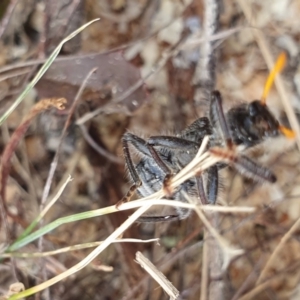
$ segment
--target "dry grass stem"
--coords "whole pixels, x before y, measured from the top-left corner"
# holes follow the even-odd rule
[[[97,68],[94,68],[88,73],[81,86],[69,110],[68,117],[65,123],[60,137],[58,146],[53,159],[51,165],[47,178],[43,191],[41,201],[40,207],[40,211],[45,211],[44,207],[47,199],[48,198],[51,186],[55,171],[57,167],[60,152],[62,144],[67,132],[67,130],[71,122],[71,119],[76,107],[79,100],[87,82],[91,75],[95,72]],[[40,237],[38,243],[39,250],[41,253],[43,246],[43,237]],[[47,279],[47,275],[46,274],[45,269],[42,269],[42,273],[45,281]],[[42,223],[42,219],[40,217],[40,223]],[[52,207],[48,205],[48,208]],[[55,202],[56,198],[54,197]],[[48,210],[47,208],[46,211]]]
[[[163,289],[170,297],[173,300],[178,299],[179,293],[179,292],[165,276],[140,252],[136,252],[136,260],[141,266]]]
[[[29,188],[29,191],[30,199],[34,201],[36,205],[38,201],[36,193],[36,188],[33,182],[32,183],[32,178],[29,173],[30,173],[28,169],[24,166],[22,164],[19,159],[15,153],[14,152],[11,158],[11,163],[13,167],[26,183]],[[7,124],[8,123],[4,123],[1,128],[3,140],[6,145],[10,139],[9,130]]]
[[[269,287],[271,286],[273,281],[278,280],[278,275],[254,287],[251,291],[239,298],[237,299],[242,300],[250,300],[254,299],[255,296],[264,291]],[[282,273],[279,277],[284,277],[284,275]]]
[[[297,0],[276,2],[238,0],[226,2],[226,9],[221,11],[220,0],[132,1],[114,0],[103,8],[95,1],[70,0],[66,5],[57,0],[46,2],[46,9],[34,0],[23,11],[24,1],[6,0],[0,23],[0,48],[0,96],[3,100],[0,122],[2,126],[0,177],[0,202],[3,248],[0,255],[0,287],[7,298],[9,284],[16,281],[17,269],[22,271],[22,281],[28,290],[10,294],[10,300],[27,298],[77,298],[83,295],[114,299],[160,298],[213,300],[218,299],[241,300],[298,297],[300,271],[298,233],[300,229],[299,204],[299,152],[294,142],[284,139],[295,135],[300,150],[300,130],[295,117],[300,90],[300,68],[298,40],[299,28]],[[84,25],[64,39],[63,32],[70,32],[80,24],[102,15],[107,17],[70,43],[64,44],[93,22]],[[32,123],[37,114],[49,108],[64,109],[66,99],[55,96],[68,98],[67,111],[46,113]],[[281,76],[286,54],[274,64],[273,57],[283,49],[289,55],[289,62]],[[137,200],[119,204],[126,191]],[[124,132],[133,132],[138,137],[123,141]],[[51,54],[48,59],[27,60],[45,53]],[[35,96],[45,100],[33,106]],[[274,124],[269,123],[269,110],[274,117]],[[182,150],[175,149],[178,141],[182,143]],[[125,165],[130,179],[124,179]],[[265,84],[267,70],[272,69]],[[259,108],[267,103],[267,111]],[[11,8],[18,2],[12,16]],[[154,152],[147,144],[153,142]]]
[[[285,245],[286,243],[293,235],[299,227],[300,225],[300,217],[293,225],[289,230],[281,239],[279,243],[274,250],[270,257],[267,261],[266,264],[260,274],[258,278],[256,283],[257,285],[261,283],[265,280],[267,274],[270,269],[270,268],[275,261],[276,258]]]
[[[219,32],[208,37],[194,38],[185,42],[179,49],[181,50],[192,49],[198,46],[204,42],[206,41],[211,42],[219,40],[224,40],[228,38],[234,34],[244,29],[245,28],[239,27],[235,28],[234,28]]]
[[[7,3],[9,3],[7,9],[6,7],[6,12],[4,16],[2,16],[2,19],[0,23],[0,39],[1,39],[9,22],[11,16],[15,8],[19,1],[20,0],[12,0]]]
[[[101,155],[105,157],[111,161],[118,164],[123,164],[123,160],[120,158],[112,154],[108,151],[98,145],[92,138],[89,134],[84,124],[78,123],[78,125],[81,131],[84,138],[89,145]]]
[[[7,258],[12,257],[25,258],[44,257],[57,255],[63,253],[85,249],[97,247],[103,243],[103,241],[98,241],[100,242],[92,242],[81,244],[66,247],[58,249],[53,251],[37,252],[31,252],[29,253],[23,252],[4,253],[0,254],[0,258]],[[123,238],[121,239],[117,239],[112,243],[146,243],[159,242],[159,238],[150,239],[146,240],[136,239],[127,238]]]
[[[58,191],[57,193],[49,202],[40,213],[37,220],[39,222],[45,215],[48,211],[56,202],[58,200],[65,189],[68,183],[72,181],[72,179],[70,175],[69,175],[65,182],[60,186]]]
[[[204,240],[203,246],[202,259],[201,281],[200,300],[206,300],[208,296],[208,290],[207,290],[209,282],[209,255],[208,257],[209,251],[209,246],[207,242],[208,233],[207,230],[204,230],[203,240]]]
[[[2,199],[5,203],[5,190],[8,176],[10,168],[10,161],[13,154],[17,146],[27,130],[33,118],[38,114],[50,108],[50,107],[54,107],[60,110],[64,109],[64,104],[66,103],[66,99],[62,98],[52,98],[50,99],[43,99],[33,106],[20,125],[16,129],[13,133],[9,141],[4,150],[2,155],[1,166],[1,193]]]
[[[49,196],[49,198],[54,198],[59,192],[59,191],[64,184],[69,180],[70,174],[73,174],[74,170],[76,167],[82,154],[83,150],[82,143],[79,143],[78,145],[78,149],[74,154],[69,162],[69,163],[65,172],[61,179],[58,183],[56,187]]]
[[[166,64],[170,58],[175,56],[182,50],[186,48],[194,47],[199,44],[200,44],[207,40],[205,38],[201,38],[190,43],[190,42],[181,41],[175,46],[169,47],[161,56],[161,58],[148,74],[146,75],[125,91],[121,96],[114,99],[110,103],[91,112],[87,113],[83,116],[79,118],[76,122],[77,125],[81,125],[91,119],[95,117],[102,112],[108,110],[108,105],[110,106],[113,104],[115,105],[121,102],[129,96],[135,91],[139,88],[144,85],[146,80],[150,78],[153,75],[158,73]],[[233,29],[223,32],[219,34],[213,35],[209,38],[209,42],[223,38],[224,39],[229,36],[240,30],[238,27],[237,29]]]
[[[18,294],[13,296],[10,300],[14,300],[21,299],[24,297],[28,296],[43,290],[66,278],[82,269],[86,266],[93,260],[121,235],[122,235],[125,230],[130,226],[143,214],[152,206],[150,205],[145,205],[141,207],[136,211],[118,228],[100,245],[88,255],[81,261],[66,271],[36,286]]]
[[[93,111],[86,114],[77,120],[76,123],[78,125],[84,124],[84,123],[93,118],[99,114],[104,111],[109,111],[109,107],[115,107],[119,103],[120,103],[133,93],[133,92],[144,85],[146,80],[153,75],[158,73],[164,67],[171,57],[175,56],[180,52],[180,47],[185,41],[181,40],[174,46],[172,46],[165,50],[161,57],[154,67],[151,70],[151,71],[138,81],[127,89],[121,96],[117,97],[111,101],[107,104]],[[125,113],[124,108],[122,113]]]
[[[245,250],[239,249],[237,249],[231,246],[227,240],[221,236],[208,220],[201,209],[199,207],[201,206],[195,206],[194,208],[200,219],[206,228],[207,230],[217,242],[220,247],[222,251],[223,256],[222,265],[222,270],[224,271],[228,266],[231,260],[235,257],[243,254]],[[185,198],[192,204],[192,200],[186,193]]]
[[[239,255],[244,251],[229,247],[227,241],[224,240],[210,224],[201,210],[220,210],[228,212],[231,210],[235,212],[253,212],[255,209],[251,207],[245,208],[214,207],[198,206],[195,204],[190,204],[172,200],[153,200],[164,196],[164,192],[162,190],[154,194],[138,201],[134,201],[120,205],[118,208],[115,206],[106,208],[98,211],[106,211],[106,213],[110,213],[114,211],[140,207],[118,228],[100,245],[79,263],[69,269],[61,274],[43,283],[21,293],[13,299],[19,299],[25,295],[29,295],[42,290],[60,281],[83,268],[108,247],[111,243],[115,242],[122,233],[153,205],[169,205],[188,208],[195,209],[204,224],[211,234],[216,238],[224,253],[224,268],[233,256]],[[174,178],[174,182],[170,185],[175,188],[175,184],[179,185],[190,177],[194,176],[197,172],[205,170],[203,166],[208,167],[215,163],[213,159],[212,159],[204,153],[197,155],[190,164],[196,168],[196,171],[188,165],[186,169],[181,170]],[[199,151],[200,154],[205,150],[205,145]],[[185,174],[183,178],[181,172]],[[188,176],[187,179],[181,179]],[[191,170],[187,172],[186,170]]]
[[[149,204],[153,203],[153,205],[162,205],[169,206],[186,208],[191,209],[195,209],[196,205],[195,203],[192,204],[179,201],[163,199],[159,199],[159,197],[163,197],[163,192],[158,192],[150,196],[119,205],[117,209],[115,206],[116,205],[100,209],[101,211],[108,210],[111,212],[127,210],[136,208]],[[229,214],[236,213],[254,213],[257,209],[254,207],[240,207],[236,206],[236,207],[209,205],[202,205],[197,207],[203,211],[212,212],[231,213]]]
[[[43,192],[42,196],[41,205],[41,211],[49,194],[50,189],[52,180],[57,166],[58,160],[59,155],[61,147],[71,121],[71,118],[75,110],[76,106],[85,87],[87,82],[90,77],[97,69],[98,68],[94,68],[87,74],[71,106],[69,110],[68,117],[65,123],[59,142],[55,155],[52,161],[51,165]]]

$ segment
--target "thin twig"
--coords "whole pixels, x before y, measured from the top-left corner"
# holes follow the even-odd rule
[[[174,23],[174,22],[182,17],[180,14],[178,17],[173,18],[166,24],[145,37],[124,44],[99,53],[85,54],[57,57],[55,61],[58,62],[60,61],[73,60],[80,58],[91,56],[97,54],[101,54],[103,55],[123,50],[132,46],[136,44],[147,40],[154,37],[162,30],[168,27]],[[45,63],[47,59],[34,59],[24,62],[20,62],[6,66],[4,66],[0,67],[0,73],[6,72],[12,70],[29,66]]]
[[[4,33],[10,19],[13,12],[15,8],[18,3],[19,0],[10,0],[10,2],[7,8],[6,7],[6,12],[0,23],[0,39],[1,39]]]
[[[263,262],[264,258],[263,256],[262,256],[251,272],[248,276],[244,281],[243,283],[238,289],[235,293],[232,299],[233,300],[238,300],[245,291],[249,290],[250,286],[254,285],[256,279],[259,273],[259,271]]]
[[[40,221],[45,215],[48,211],[53,205],[60,197],[68,183],[71,181],[72,181],[70,174],[67,179],[62,184],[57,192],[52,198],[52,199],[44,209],[24,231],[21,235],[17,240],[17,241],[25,237],[32,232],[32,231]]]
[[[84,138],[89,145],[102,156],[115,163],[119,164],[123,164],[123,160],[112,154],[103,148],[95,142],[89,134],[84,124],[78,124]]]
[[[184,256],[188,257],[189,252],[199,252],[203,243],[202,241],[193,244],[184,249],[184,247],[187,243],[180,245],[181,248],[176,248],[175,252],[171,251],[173,252],[167,254],[160,259],[160,260],[155,264],[159,266],[159,270],[163,272],[166,272],[169,267],[176,262],[178,262],[179,259]],[[149,274],[146,274],[129,292],[121,299],[124,300],[129,300],[137,298],[135,297],[134,297],[138,290],[144,285],[145,285],[149,277]]]
[[[65,173],[64,174],[52,192],[48,197],[48,198],[52,198],[58,193],[60,188],[68,179],[70,175],[68,174],[73,174],[75,168],[76,168],[80,158],[83,152],[83,149],[82,142],[79,142],[76,150],[72,157],[68,160],[66,167]]]
[[[86,114],[77,120],[76,125],[82,124],[93,118],[99,114],[103,112],[110,106],[115,105],[123,101],[135,91],[144,85],[146,80],[161,70],[165,65],[170,58],[177,55],[179,51],[185,47],[186,41],[181,40],[177,45],[171,47],[165,51],[161,58],[157,63],[151,70],[151,71],[138,81],[127,89],[123,94],[118,97],[113,99],[110,103],[91,112]],[[202,38],[196,41],[197,45],[207,41],[210,43],[214,40],[227,37],[231,35],[240,30],[240,28],[236,29],[230,30],[227,32],[222,32],[222,33],[210,36],[206,39],[207,38]],[[187,43],[187,47],[189,47],[189,43]]]
[[[179,294],[179,292],[173,285],[163,274],[163,273],[158,270],[150,261],[150,260],[145,257],[141,252],[137,252],[136,255],[136,260],[141,266],[163,289],[170,297],[170,299],[174,300],[178,298]]]
[[[44,209],[45,204],[49,194],[51,185],[54,175],[58,162],[60,150],[61,150],[62,144],[67,132],[67,130],[71,122],[71,119],[76,107],[79,100],[87,82],[90,77],[96,70],[96,68],[93,68],[88,74],[82,84],[75,98],[69,111],[68,117],[65,123],[59,142],[55,155],[52,161],[51,165],[46,182],[44,188],[42,195],[42,197],[40,207],[40,211],[43,211]],[[38,244],[38,248],[41,253],[43,246],[43,237],[40,237]],[[46,272],[42,271],[43,277],[46,277]],[[48,278],[44,278],[45,281]],[[39,222],[42,223],[42,220]]]
[[[77,264],[66,271],[54,277],[47,281],[32,288],[26,290],[11,297],[10,300],[14,300],[21,299],[28,296],[43,290],[64,279],[68,277],[82,269],[98,256],[101,253],[114,241],[129,227],[143,214],[152,206],[150,205],[144,205],[137,210],[101,244],[81,261]]]
[[[48,69],[55,59],[59,53],[61,49],[66,42],[70,40],[87,27],[91,25],[93,23],[99,20],[100,19],[96,19],[89,22],[82,26],[78,29],[73,32],[64,39],[61,42],[55,49],[46,61],[45,63],[40,69],[35,76],[29,83],[26,87],[13,103],[5,112],[0,118],[0,126],[15,109],[24,99],[27,94],[28,94]]]
[[[218,247],[222,250],[222,270],[219,271],[224,271],[228,266],[233,257],[238,256],[244,253],[244,250],[240,249],[237,249],[231,246],[225,238],[221,236],[218,232],[209,221],[206,217],[204,213],[200,208],[202,206],[196,205],[194,208],[199,217],[206,228],[208,232],[214,239],[217,243],[218,244],[213,246]],[[186,193],[185,197],[191,204],[192,200]],[[207,235],[207,239],[209,238]],[[214,214],[217,215],[218,217],[218,214]]]
[[[261,272],[259,277],[256,283],[257,285],[263,282],[272,264],[278,255],[281,250],[282,250],[286,243],[292,236],[298,228],[300,225],[300,217],[293,225],[289,230],[282,238],[270,257],[266,263],[266,264]]]
[[[36,205],[38,202],[37,197],[33,180],[29,173],[23,166],[14,152],[11,159],[11,162],[18,175],[23,179],[29,189],[30,201],[34,200]],[[9,132],[8,128],[7,123],[4,123],[1,128],[2,130],[2,135],[4,143],[5,144],[7,144],[10,138]]]
[[[37,220],[39,222],[45,215],[48,211],[60,197],[63,192],[65,189],[68,183],[72,181],[72,179],[70,175],[69,175],[67,179],[62,185],[59,189],[57,193],[52,199],[44,208],[40,213]]]
[[[55,61],[57,62],[73,60],[92,56],[97,55],[104,55],[115,52],[123,50],[137,43],[145,41],[151,38],[157,34],[161,30],[170,25],[169,24],[157,30],[153,33],[144,38],[142,38],[132,42],[98,53],[80,54],[65,56],[56,57]],[[23,62],[20,62],[0,67],[0,74],[6,72],[20,68],[24,68],[44,63],[46,62],[47,58],[42,59],[34,59]],[[213,41],[226,38],[241,30],[242,30],[248,27],[239,28],[238,28],[226,30],[226,31],[218,33],[209,38]],[[204,42],[204,38],[194,39],[196,40],[187,41],[179,47],[179,50],[183,50],[192,48]]]
[[[11,158],[22,137],[23,137],[30,125],[33,119],[40,113],[52,107],[54,107],[60,110],[65,109],[64,104],[66,103],[66,99],[62,98],[51,98],[47,99],[42,99],[32,107],[19,126],[14,131],[2,154],[1,168],[1,183],[0,187],[2,199],[4,202],[4,206],[5,208],[5,203],[6,185],[11,163]]]
[[[193,80],[194,84],[200,88],[208,90],[208,92],[211,92],[215,85],[215,76],[216,78],[215,69],[215,51],[211,37],[216,34],[219,26],[219,21],[220,5],[219,0],[205,0],[204,23],[203,29],[204,35],[203,39],[205,39],[201,45],[201,57],[198,62],[196,68]]]
[[[11,240],[10,234],[8,226],[8,222],[7,217],[8,215],[14,218],[15,216],[9,212],[6,208],[6,192],[7,182],[11,164],[11,159],[13,155],[16,148],[23,137],[35,116],[51,107],[55,107],[58,109],[64,109],[64,104],[66,100],[62,98],[54,98],[50,99],[44,99],[35,104],[26,115],[24,119],[21,123],[15,130],[11,136],[10,140],[6,145],[2,154],[2,158],[1,165],[0,169],[1,173],[0,203],[1,217],[3,221],[5,230],[6,238],[7,242]],[[14,265],[14,261],[12,259],[13,272],[15,271]]]
[[[60,24],[60,30],[63,32],[65,32],[66,28],[69,23],[71,18],[76,10],[81,1],[82,0],[73,0],[71,4],[69,6],[67,11],[65,12],[64,17],[62,21],[62,24]]]
[[[24,69],[26,70],[17,71],[9,73],[5,75],[0,76],[0,82],[3,81],[7,80],[8,79],[19,76],[29,73],[31,71],[28,69]]]
[[[206,207],[202,206],[198,208],[195,204],[190,204],[172,200],[165,200],[153,201],[157,196],[161,197],[164,196],[163,190],[154,194],[150,197],[146,197],[149,201],[135,201],[141,207],[136,211],[119,227],[99,246],[79,263],[61,274],[43,283],[12,297],[11,300],[21,299],[23,297],[28,296],[49,287],[50,286],[77,272],[83,268],[99,255],[102,252],[114,241],[143,214],[153,205],[158,204],[168,204],[174,206],[189,207],[193,209],[197,209],[198,214],[202,209],[206,209]],[[120,205],[118,208],[115,206],[101,210],[94,211],[93,213],[89,213],[90,217],[96,216],[97,212],[107,213],[111,213],[117,210],[117,209],[122,210],[126,207],[128,208],[133,203],[131,202]],[[70,220],[68,222],[75,221],[74,216],[66,217],[56,220],[51,228],[47,225],[50,230],[52,230],[61,224],[63,219]],[[203,161],[197,155],[194,160],[199,160],[203,163],[198,166],[199,170],[201,170],[202,165],[210,166],[209,165],[206,160],[212,159],[209,157]],[[205,224],[210,230],[214,237],[219,234],[205,222],[205,217],[201,217]],[[40,229],[33,234],[32,236],[34,240],[36,234],[39,234]],[[21,240],[15,247],[19,247],[23,244]],[[82,212],[78,218],[83,218]],[[230,254],[228,250],[234,250],[227,248],[227,254]],[[190,176],[195,176],[192,171]],[[179,179],[176,183],[181,184]],[[83,215],[87,217],[87,212]],[[27,243],[29,240],[29,235],[27,238]],[[253,211],[254,207],[249,210]],[[220,238],[218,240],[221,244]]]
[[[21,240],[19,240],[12,245],[6,250],[13,251],[35,240],[43,235],[48,233],[61,225],[80,220],[94,217],[109,214],[121,210],[125,210],[132,209],[146,205],[167,205],[175,207],[180,207],[197,210],[198,213],[208,229],[210,229],[214,237],[218,238],[220,245],[223,246],[224,254],[228,259],[236,250],[228,248],[213,228],[208,228],[211,227],[205,217],[202,217],[203,213],[200,211],[212,210],[226,213],[230,212],[235,213],[251,213],[255,211],[255,207],[224,207],[209,205],[199,206],[195,203],[191,204],[180,201],[161,199],[163,200],[157,200],[166,195],[163,189],[161,190],[149,196],[136,201],[133,201],[119,205],[115,205],[108,207],[65,217],[58,219]],[[194,172],[204,170],[203,166],[209,167],[211,165],[204,161],[202,165],[197,166],[197,170],[191,170],[190,177],[194,176]],[[179,180],[171,181],[171,187],[175,188],[174,182],[175,182],[179,185],[183,183]],[[201,157],[196,157],[190,164],[195,164],[194,160],[201,160]],[[178,175],[179,179],[181,177],[180,173],[185,171],[181,170]],[[177,174],[174,178],[176,179]]]
[[[157,205],[179,207],[191,209],[195,209],[196,205],[194,204],[185,203],[180,201],[162,199],[158,200],[159,197],[148,197],[146,198],[148,199],[144,198],[126,203],[122,204],[112,212],[120,210],[120,211],[132,209],[139,207],[144,204],[150,204],[152,200],[153,201],[153,205]],[[197,207],[199,209],[206,212],[212,211],[210,212],[231,213],[251,213],[255,212],[256,209],[253,207],[230,207],[211,205],[202,205]],[[111,209],[116,206],[112,206],[105,208],[111,211]],[[159,195],[162,197],[163,195],[164,194]]]
[[[4,253],[0,254],[0,258],[5,258],[14,257],[23,258],[44,257],[58,255],[58,254],[85,249],[92,248],[100,245],[104,242],[102,241],[98,241],[100,242],[92,242],[74,245],[54,250],[55,251],[37,252],[20,252]],[[144,243],[159,242],[159,238],[155,238],[146,240],[127,238],[123,238],[125,239],[117,239],[112,243]]]
[[[194,75],[193,82],[196,86],[194,101],[197,105],[203,100],[208,102],[211,93],[215,87],[216,79],[216,49],[215,45],[211,39],[217,33],[219,26],[219,21],[221,1],[219,0],[204,0],[204,22],[203,35],[204,41],[201,45],[201,56],[198,61]],[[205,242],[210,249],[206,256],[207,262],[205,262],[207,265],[206,271],[210,274],[202,274],[202,276],[210,277],[212,272],[222,272],[227,267],[233,256],[239,255],[243,253],[243,249],[235,249],[229,246],[228,242],[222,237],[219,234],[215,229],[218,223],[219,216],[217,213],[212,215],[208,220],[202,211],[196,208],[196,212],[207,229],[206,236],[207,240]],[[224,299],[224,281],[222,280],[216,282],[201,282],[208,287],[208,291],[205,296],[201,294],[201,298],[205,297],[211,300],[218,299]]]
[[[43,192],[41,202],[41,210],[42,210],[50,191],[51,183],[57,166],[59,154],[62,144],[67,132],[67,130],[70,124],[72,116],[74,112],[78,102],[90,76],[95,72],[97,68],[94,68],[88,73],[81,86],[73,102],[68,114],[68,117],[65,123],[59,142],[55,155],[52,161],[48,176],[46,182]]]
[[[201,283],[200,300],[207,300],[208,294],[207,290],[209,281],[209,260],[208,258],[209,246],[206,239],[207,239],[208,234],[207,230],[204,230],[204,239],[202,257],[202,266],[201,279]]]
[[[180,40],[177,44],[168,48],[162,56],[161,58],[156,65],[152,68],[150,72],[131,86],[118,97],[115,98],[106,105],[103,106],[91,112],[86,114],[77,120],[76,125],[82,124],[93,118],[102,112],[110,108],[110,107],[114,107],[119,103],[123,101],[134,92],[145,84],[145,81],[154,74],[155,74],[161,70],[165,65],[170,58],[175,55],[179,52],[179,47],[183,42],[183,40]]]
[[[274,281],[277,282],[281,279],[286,279],[287,273],[291,275],[293,271],[298,269],[299,267],[299,261],[294,262],[296,263],[291,264],[291,266],[290,266],[281,272],[273,275],[271,278],[253,288],[253,289],[246,294],[239,298],[237,299],[240,300],[250,300],[255,299],[255,296],[262,292],[272,285]]]

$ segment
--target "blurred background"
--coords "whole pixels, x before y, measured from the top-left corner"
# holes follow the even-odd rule
[[[207,114],[209,105],[208,88],[201,80],[201,64],[206,56],[203,45],[205,8],[214,1],[186,0],[21,0],[1,0],[0,5],[0,114],[4,113],[36,73],[55,48],[67,35],[92,19],[101,18],[63,46],[58,58],[34,88],[1,126],[0,135],[0,151],[4,149],[11,135],[34,104],[42,98],[65,97],[68,102],[64,111],[47,110],[34,119],[11,160],[11,168],[6,188],[5,203],[13,218],[8,217],[9,233],[14,241],[40,212],[42,195],[54,155],[58,149],[62,131],[77,93],[86,77],[93,68],[98,68],[87,82],[78,102],[59,152],[59,161],[51,184],[50,199],[70,174],[73,180],[45,217],[43,223],[47,224],[61,217],[116,204],[128,191],[130,180],[125,167],[121,144],[122,135],[128,130],[144,138],[159,134],[173,134],[182,130],[196,119]],[[210,273],[207,299],[299,299],[300,295],[300,231],[295,230],[278,253],[266,275],[264,285],[259,289],[257,279],[266,262],[283,237],[300,216],[299,164],[300,160],[294,141],[278,137],[249,150],[247,154],[260,164],[270,168],[278,178],[276,184],[259,184],[242,177],[230,168],[222,169],[218,205],[257,207],[255,214],[218,214],[217,230],[231,245],[244,250],[244,254],[231,260],[229,264]],[[135,261],[135,253],[140,250],[173,284],[180,292],[180,299],[200,299],[203,258],[204,230],[202,221],[192,212],[188,219],[179,222],[135,224],[126,231],[124,237],[141,239],[160,238],[159,243],[121,243],[112,245],[87,267],[67,279],[52,286],[48,292],[35,295],[31,299],[168,299],[167,295]],[[298,115],[300,104],[300,2],[296,0],[238,0],[222,0],[218,28],[219,35],[214,42],[214,63],[209,71],[216,74],[215,88],[223,94],[225,111],[237,104],[260,99],[269,71],[264,57],[261,38],[274,61],[283,50],[289,57],[282,78],[287,96]],[[103,240],[127,219],[131,212],[126,211],[63,225],[44,237],[43,252],[83,243]],[[68,269],[86,256],[92,249],[69,252],[44,258],[19,258],[14,261],[18,280],[29,288]],[[290,126],[275,86],[268,95],[267,104],[281,123]],[[10,260],[4,260],[0,266],[0,293],[6,295],[10,284],[16,281]],[[34,253],[38,251],[38,243],[32,243],[21,251]],[[5,245],[9,242],[2,227],[0,234],[1,243]],[[207,257],[211,264],[216,257],[212,248]],[[218,298],[211,296],[212,288],[222,292]],[[214,287],[213,282],[218,282],[219,287]]]

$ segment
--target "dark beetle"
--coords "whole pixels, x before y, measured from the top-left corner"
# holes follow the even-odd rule
[[[285,57],[280,56],[267,82],[263,98],[261,101],[256,100],[248,104],[237,105],[224,114],[221,95],[218,91],[211,92],[209,118],[203,117],[198,119],[176,136],[153,136],[146,140],[127,132],[122,138],[124,155],[129,172],[134,183],[122,201],[127,201],[136,190],[141,197],[148,196],[169,185],[170,178],[188,164],[195,156],[205,136],[210,136],[208,150],[217,147],[232,150],[237,145],[242,145],[247,148],[258,144],[267,139],[283,133],[287,136],[294,135],[290,130],[281,126],[269,110],[265,103],[265,98],[275,75],[283,66]],[[216,203],[219,181],[218,170],[227,165],[224,163],[218,163],[201,174],[184,182],[167,198],[186,202],[186,194],[192,197],[200,197],[202,204],[212,204]],[[229,163],[242,175],[257,181],[266,181],[272,183],[276,182],[276,177],[269,169],[260,166],[246,156],[239,154]],[[186,218],[191,212],[187,209],[177,208],[177,215],[168,216],[140,217],[139,222],[152,221],[161,221]],[[142,159],[135,165],[132,160],[129,148],[129,143],[142,155]],[[206,179],[206,190],[203,184],[204,174]]]

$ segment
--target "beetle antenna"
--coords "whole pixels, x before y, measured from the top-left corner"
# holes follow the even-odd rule
[[[277,74],[281,72],[285,65],[286,61],[286,55],[283,51],[278,57],[275,64],[273,68],[269,74],[268,78],[264,87],[264,90],[261,99],[261,104],[266,105],[266,99],[273,84],[275,78]]]
[[[294,131],[282,125],[279,125],[279,128],[278,128],[281,133],[286,137],[289,139],[294,139],[296,135]]]
[[[261,104],[266,105],[266,99],[273,84],[275,78],[277,74],[281,72],[285,65],[286,61],[286,56],[285,52],[282,52],[278,57],[275,64],[273,68],[269,74],[268,78],[264,87],[264,90],[261,99]],[[290,129],[280,124],[278,128],[281,133],[287,137],[287,138],[292,139],[295,137],[295,133]]]

